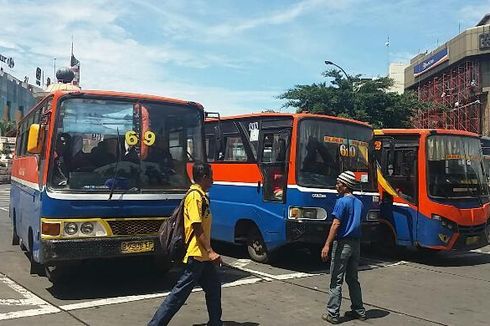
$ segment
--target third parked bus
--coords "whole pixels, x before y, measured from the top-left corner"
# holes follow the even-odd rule
[[[213,215],[213,229],[212,238],[226,242],[247,244],[250,257],[258,262],[268,262],[276,249],[291,243],[298,243],[318,246],[324,243],[331,222],[332,212],[337,196],[335,186],[337,175],[346,170],[352,170],[360,182],[360,189],[354,193],[364,202],[363,222],[366,230],[378,226],[378,195],[375,188],[375,175],[369,150],[373,132],[368,124],[352,120],[323,115],[262,113],[208,120],[205,127],[208,160],[212,165],[215,182],[210,192]]]
[[[381,221],[390,227],[396,244],[400,246],[421,247],[437,250],[470,249],[481,247],[487,244],[490,206],[488,188],[482,162],[482,151],[478,135],[469,132],[452,130],[396,129],[375,130],[375,150],[379,162],[380,174],[378,178],[382,200],[381,209]]]

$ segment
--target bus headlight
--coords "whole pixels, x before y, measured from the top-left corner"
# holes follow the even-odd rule
[[[327,218],[327,214],[325,210],[325,209],[317,207],[290,207],[289,209],[288,218],[291,219],[299,219],[320,220],[324,220]]]
[[[77,233],[78,232],[78,228],[77,223],[71,222],[69,222],[64,225],[64,230],[67,235],[73,235]]]
[[[446,228],[454,232],[456,232],[457,228],[457,224],[437,214],[432,214],[432,218],[435,220],[436,220],[440,221],[441,225]]]
[[[378,210],[369,210],[366,217],[367,221],[378,221],[380,216],[380,211]]]
[[[91,234],[94,230],[94,224],[90,222],[84,222],[86,223],[82,223],[80,229],[81,233],[87,235]]]

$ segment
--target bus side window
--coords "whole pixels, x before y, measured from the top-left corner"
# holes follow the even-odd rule
[[[241,162],[247,162],[247,155],[240,135],[234,135],[230,136],[225,136],[225,144],[224,161]]]
[[[207,161],[210,162],[214,162],[215,160],[215,155],[216,151],[215,140],[216,140],[214,135],[206,135],[205,143],[206,149]]]

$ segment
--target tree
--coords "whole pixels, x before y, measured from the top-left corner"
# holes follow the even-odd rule
[[[3,136],[16,136],[16,123],[12,121],[0,120],[0,135]]]
[[[344,77],[339,70],[326,70],[322,75],[327,78],[332,78],[328,86],[326,82],[309,85],[297,85],[293,88],[278,96],[278,98],[287,100],[283,107],[296,107],[298,112],[306,110],[312,113],[326,114],[336,116],[346,117],[368,122],[376,128],[405,128],[410,126],[410,120],[415,108],[425,107],[427,104],[420,103],[414,93],[408,92],[401,94],[390,92],[389,88],[393,85],[393,80],[387,77],[372,79],[362,79],[360,75]]]

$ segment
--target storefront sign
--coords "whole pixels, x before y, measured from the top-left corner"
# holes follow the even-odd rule
[[[13,68],[15,64],[13,58],[9,57],[6,57],[0,54],[0,61],[5,63],[9,66],[8,67],[12,69]]]
[[[422,74],[442,63],[448,60],[449,59],[448,52],[448,48],[446,48],[434,54],[422,62],[418,64],[414,67],[414,77],[417,77]]]
[[[484,33],[479,35],[479,49],[482,50],[486,50],[490,49],[490,33]]]

